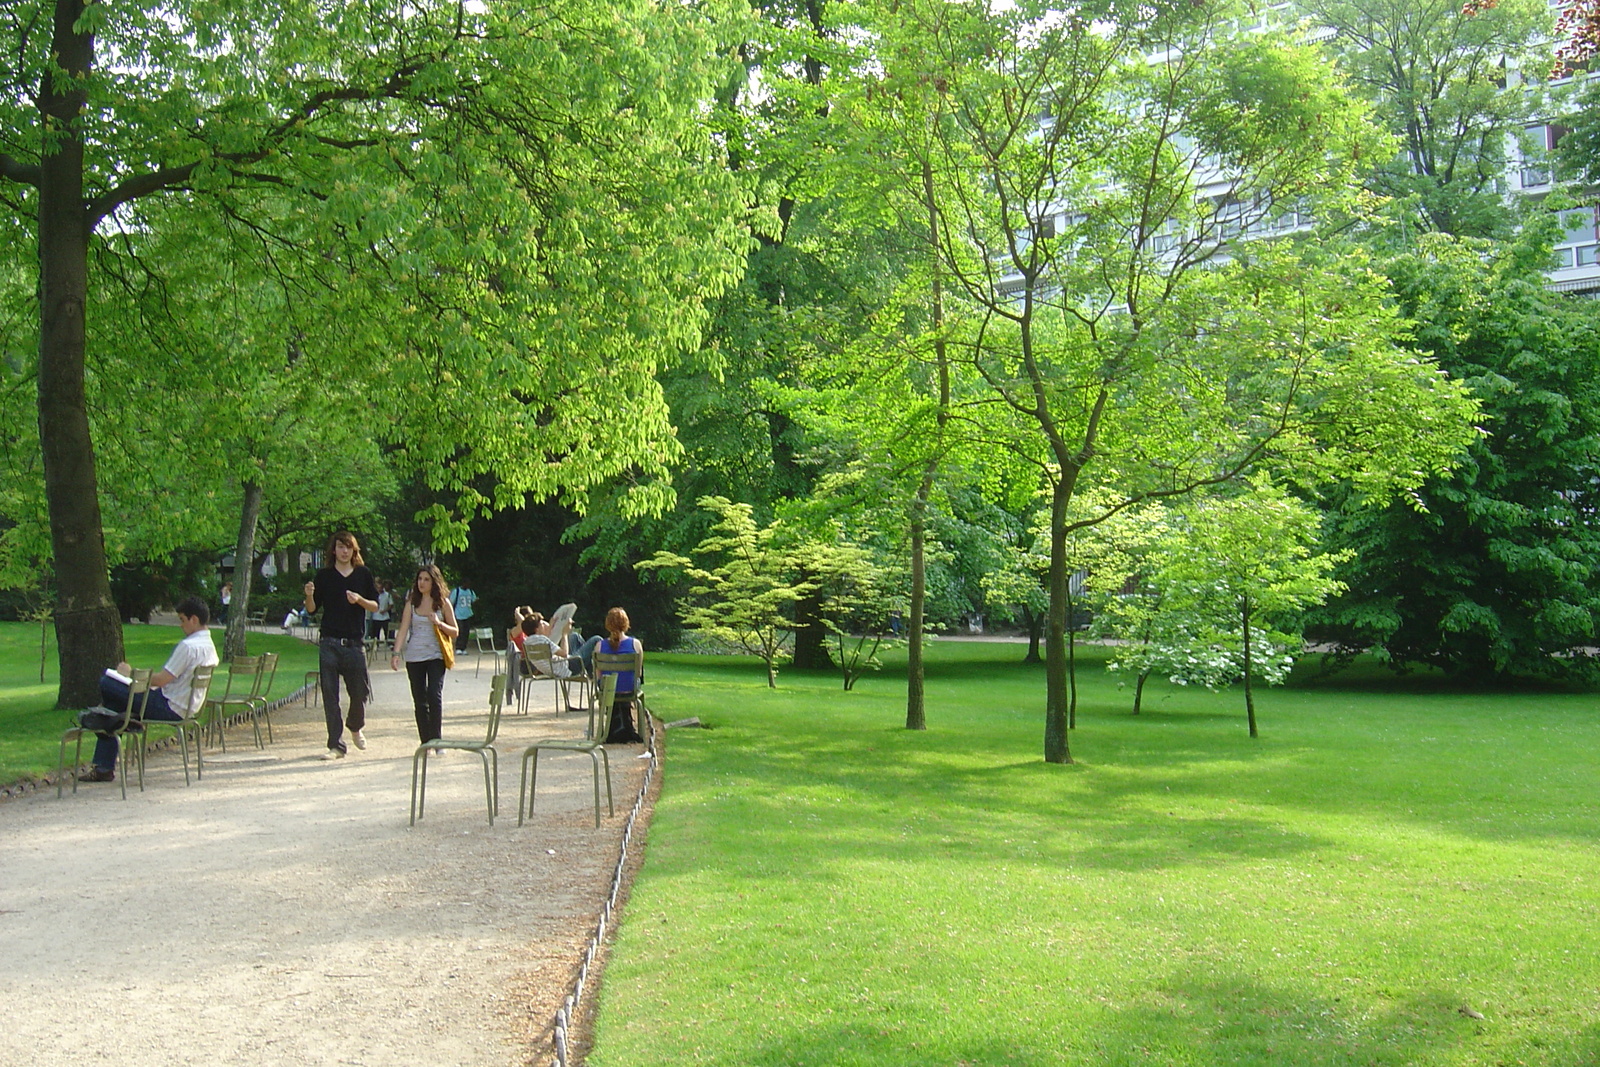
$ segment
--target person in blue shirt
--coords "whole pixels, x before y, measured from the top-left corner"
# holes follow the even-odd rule
[[[639,639],[628,634],[631,622],[625,610],[614,606],[607,614],[604,625],[609,637],[599,642],[598,651],[606,653],[634,653],[633,669],[616,672],[617,680],[610,730],[605,743],[610,744],[638,743],[644,741],[636,726],[633,707],[637,692],[641,686],[644,655],[643,645]]]
[[[449,598],[459,629],[456,645],[458,650],[463,649],[472,626],[471,620],[474,613],[473,606],[478,596],[464,577],[451,592]]]

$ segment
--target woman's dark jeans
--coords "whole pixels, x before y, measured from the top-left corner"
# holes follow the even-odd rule
[[[406,667],[412,695],[415,718],[420,740],[425,742],[437,739],[442,736],[442,688],[446,669],[441,657],[417,662],[406,662]]]

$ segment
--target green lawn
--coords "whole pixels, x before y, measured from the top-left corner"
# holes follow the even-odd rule
[[[670,733],[663,793],[603,987],[593,1067],[672,1064],[827,1065],[1580,1065],[1600,1064],[1600,721],[1592,695],[1489,693],[1360,679],[1260,692],[1261,740],[1248,739],[1240,697],[1151,684],[1142,717],[1089,652],[1072,767],[1041,763],[1043,670],[1019,665],[1020,646],[942,642],[931,653],[927,733],[904,732],[904,678],[887,672],[844,694],[833,677],[785,671],[774,693],[751,662],[654,655],[651,703],[669,719],[697,714],[717,728]]]
[[[36,624],[0,622],[0,785],[55,772],[61,735],[71,723],[73,712],[53,708],[58,687],[53,633],[47,643],[45,682],[40,682],[40,627]],[[317,648],[287,635],[252,633],[249,646],[251,653],[278,652],[281,657],[271,694],[275,699],[300,687],[305,671],[316,668]],[[139,667],[160,667],[183,634],[178,626],[124,626],[127,661]],[[212,630],[214,640],[221,646],[221,630]]]

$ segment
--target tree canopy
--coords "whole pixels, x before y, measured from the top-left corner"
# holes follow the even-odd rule
[[[739,25],[736,9],[564,0],[531,8],[457,3],[388,3],[336,9],[317,4],[168,3],[126,7],[42,0],[6,5],[0,160],[9,228],[38,239],[38,408],[59,610],[63,702],[87,700],[99,667],[120,657],[120,640],[106,582],[101,499],[84,378],[117,325],[88,314],[106,249],[138,259],[146,241],[205,218],[231,220],[256,238],[261,263],[290,289],[316,285],[337,335],[295,335],[294,300],[281,327],[311,362],[326,358],[328,377],[385,400],[384,434],[400,462],[455,497],[431,516],[441,543],[460,541],[462,516],[533,494],[580,501],[589,487],[625,474],[635,479],[623,512],[660,510],[670,497],[662,478],[677,453],[655,372],[700,338],[706,301],[736,280],[742,265],[739,191],[701,119],[702,105],[727,77],[724,33]]]

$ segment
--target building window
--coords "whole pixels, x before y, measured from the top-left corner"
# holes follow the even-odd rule
[[[1589,245],[1580,247],[1576,250],[1577,266],[1592,266],[1597,264],[1600,260],[1597,256],[1600,251],[1600,245]]]
[[[1521,184],[1524,189],[1548,186],[1553,178],[1549,163],[1549,155],[1571,129],[1557,124],[1526,127],[1522,149],[1523,161],[1521,172]]]

